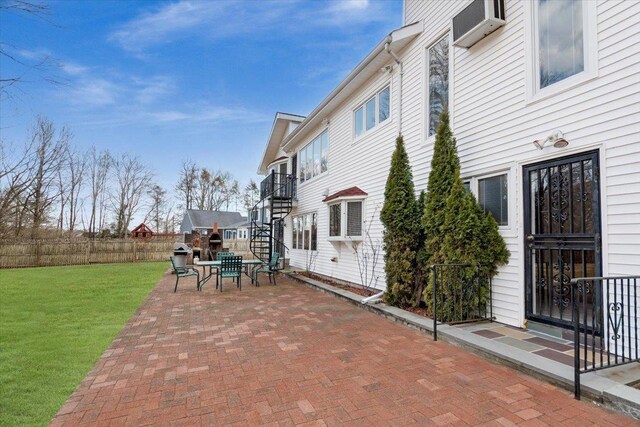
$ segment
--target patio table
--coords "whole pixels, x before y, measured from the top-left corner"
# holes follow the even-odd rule
[[[213,269],[221,266],[221,260],[210,261],[198,260],[200,261],[194,262],[194,266],[203,267],[203,274],[200,279],[198,286],[198,289],[201,289],[204,284],[212,278],[213,274]],[[258,259],[242,259],[242,265],[248,267],[253,267],[264,264],[264,262]],[[244,273],[249,277],[252,278],[252,277],[247,268]],[[206,267],[210,267],[208,275],[206,272]]]

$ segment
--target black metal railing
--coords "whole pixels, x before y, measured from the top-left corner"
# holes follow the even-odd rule
[[[638,285],[640,285],[640,276],[625,276],[623,277],[601,277],[575,278],[571,280],[571,287],[573,304],[574,352],[574,393],[576,399],[580,399],[580,374],[640,361],[638,331]]]
[[[438,322],[443,323],[454,324],[487,320],[493,320],[492,301],[492,277],[485,268],[466,264],[435,264],[430,267],[432,276],[432,302],[433,332],[434,340],[437,340],[437,328]]]
[[[294,175],[278,173],[272,171],[260,184],[260,199],[265,199],[271,196],[286,198],[294,198],[296,195],[297,185],[297,181]]]

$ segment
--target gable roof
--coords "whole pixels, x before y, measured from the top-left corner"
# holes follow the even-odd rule
[[[290,123],[300,124],[306,117],[293,114],[278,112],[275,116],[269,138],[258,169],[258,174],[265,175],[268,165],[274,162],[273,158],[278,154],[282,140],[284,139]]]
[[[194,228],[212,228],[215,222],[220,229],[231,228],[230,226],[246,220],[239,212],[217,211],[204,210],[188,209],[185,213],[189,218],[193,229]]]
[[[144,232],[154,232],[144,223],[142,223],[137,226],[131,231],[132,233],[137,232],[143,231]]]
[[[337,192],[324,198],[322,202],[326,202],[340,198],[349,197],[367,196],[368,194],[356,186],[354,186]]]

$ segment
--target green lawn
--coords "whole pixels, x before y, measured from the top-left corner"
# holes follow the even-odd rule
[[[92,367],[102,353],[116,336],[169,266],[167,262],[157,263],[120,264],[0,270],[0,425],[46,425]]]

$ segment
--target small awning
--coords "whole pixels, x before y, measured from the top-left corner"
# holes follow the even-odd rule
[[[358,187],[354,186],[337,192],[326,197],[323,200],[324,203],[334,200],[344,198],[351,198],[364,197],[369,194],[365,192]]]

